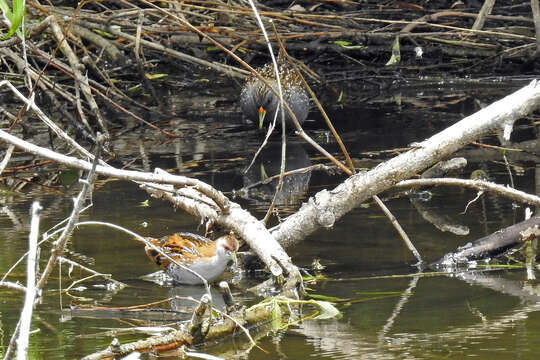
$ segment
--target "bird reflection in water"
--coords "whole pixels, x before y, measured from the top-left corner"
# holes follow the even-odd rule
[[[272,200],[278,184],[278,177],[266,183],[271,176],[279,175],[281,163],[281,142],[269,142],[261,152],[254,163],[243,177],[244,187],[235,193],[241,197],[252,201],[264,211]],[[300,203],[307,193],[312,172],[308,171],[285,176],[283,180],[283,188],[277,193],[276,205],[279,206],[281,211],[293,211],[295,206]],[[285,171],[290,171],[310,166],[311,162],[305,149],[299,144],[288,142],[286,152],[286,162]]]

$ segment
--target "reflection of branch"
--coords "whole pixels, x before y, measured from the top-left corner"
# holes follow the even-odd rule
[[[431,329],[426,332],[400,330],[398,333],[391,333],[387,327],[395,319],[393,315],[387,321],[377,339],[371,339],[369,334],[359,334],[358,328],[342,321],[335,320],[325,322],[305,321],[290,331],[304,335],[308,342],[324,353],[343,354],[347,358],[396,358],[395,353],[404,354],[423,354],[422,359],[434,354],[428,352],[429,347],[433,347],[434,351],[448,344],[456,346],[455,342],[463,343],[469,341],[472,336],[477,341],[493,339],[494,333],[506,333],[528,319],[530,314],[540,312],[540,293],[537,289],[534,294],[527,284],[523,285],[520,281],[514,281],[502,279],[489,278],[476,271],[458,275],[457,277],[473,285],[479,285],[502,293],[518,296],[522,299],[532,301],[532,305],[524,305],[503,315],[470,325],[457,326],[447,331],[436,332]],[[410,298],[410,294],[406,294],[409,290],[413,291],[416,284],[413,279],[402,298]],[[395,307],[395,311],[403,307],[402,300]],[[410,274],[417,279],[415,274]],[[468,273],[469,277],[465,277]]]
[[[17,231],[22,231],[24,228],[24,224],[23,226],[22,222],[12,210],[11,210],[7,205],[0,208],[0,212],[4,213],[12,222],[14,227]]]
[[[306,167],[287,171],[283,173],[283,177],[298,174],[304,174],[308,173],[312,171],[324,171],[328,172],[335,171],[336,167],[324,165],[325,164],[317,164]],[[235,191],[235,193],[243,193],[254,187],[271,183],[275,179],[279,178],[280,174],[278,174],[266,178],[262,180],[245,186],[240,189]]]
[[[482,340],[492,341],[494,334],[498,334],[509,333],[510,330],[521,324],[529,318],[531,313],[538,313],[540,309],[538,290],[532,290],[517,280],[510,280],[480,275],[477,271],[473,274],[468,271],[457,276],[469,284],[485,287],[501,293],[517,296],[523,300],[531,301],[533,304],[525,304],[505,315],[500,315],[491,320],[487,319],[473,325],[461,327],[455,327],[445,332],[432,332],[420,333],[404,332],[404,334],[393,334],[387,343],[391,344],[389,350],[399,350],[401,354],[411,350],[423,352],[425,356],[429,356],[423,349],[419,349],[419,345],[426,344],[436,344],[440,347],[441,342],[447,343],[451,343],[456,346],[455,342],[461,343],[470,341],[471,336],[478,342]],[[392,344],[396,344],[396,348],[392,348]]]
[[[463,272],[456,275],[456,277],[472,285],[481,286],[495,291],[499,293],[519,297],[522,301],[539,302],[540,300],[540,288],[533,283],[528,283],[520,281],[503,278],[499,276],[491,276],[486,273],[478,272]]]
[[[40,212],[42,208],[38,202],[34,202],[32,206],[32,214],[29,239],[29,249],[27,259],[27,282],[25,300],[19,321],[20,325],[19,330],[19,336],[17,340],[17,359],[26,359],[29,339],[30,328],[34,304],[36,295],[39,295],[39,288],[36,288],[36,260],[38,247],[37,246],[39,234]]]
[[[510,330],[518,326],[528,319],[531,313],[537,313],[540,309],[540,304],[537,303],[529,305],[524,305],[508,314],[500,316],[492,320],[481,321],[473,325],[462,327],[456,327],[444,332],[415,333],[407,332],[403,334],[393,334],[392,338],[386,342],[390,344],[388,350],[400,351],[398,353],[407,353],[411,351],[418,353],[422,353],[424,358],[429,358],[431,354],[427,353],[425,346],[433,346],[435,351],[440,350],[441,343],[446,344],[452,344],[453,348],[465,343],[470,344],[471,338],[476,342],[485,341],[492,342],[494,338],[495,334],[509,333]],[[440,355],[440,351],[436,354]]]
[[[391,315],[388,319],[383,327],[378,335],[379,346],[384,344],[384,339],[386,335],[395,322],[395,320],[400,313],[403,307],[411,296],[413,291],[416,287],[417,284],[420,277],[413,277],[410,282],[408,288],[404,292],[399,301],[394,308]]]
[[[439,230],[443,232],[447,231],[457,235],[463,236],[468,235],[470,231],[468,227],[460,224],[455,220],[446,214],[442,214],[438,213],[438,208],[431,208],[424,203],[423,201],[413,197],[410,198],[411,203],[421,216],[425,220],[430,223],[434,226]]]
[[[76,262],[61,256],[60,255],[59,260],[62,263],[66,263],[74,267],[77,267],[83,270],[92,274],[92,275],[102,277],[107,280],[111,282],[115,285],[117,289],[121,289],[125,287],[127,285],[123,283],[112,278],[110,274],[103,274],[82,265]],[[73,287],[74,282],[70,287]]]
[[[384,346],[377,346],[368,336],[358,336],[358,330],[345,321],[333,320],[328,320],[323,322],[307,320],[301,323],[296,327],[288,330],[293,333],[298,333],[306,337],[306,342],[310,343],[319,353],[334,354],[336,358],[353,359],[373,358],[388,359],[394,358],[386,351]],[[364,355],[374,355],[372,357]]]
[[[426,206],[426,202],[421,200],[415,187],[413,187],[409,193],[409,198],[411,203],[425,220],[432,224],[441,231],[449,231],[457,235],[467,235],[469,232],[469,228],[459,223],[446,214],[442,214],[438,208],[439,207],[430,208]],[[440,178],[449,176],[464,168],[467,164],[467,160],[464,158],[458,157],[448,160],[442,161],[422,173],[421,178],[424,179]]]
[[[0,287],[4,287],[8,289],[15,290],[23,292],[27,291],[25,290],[27,289],[23,286],[17,283],[2,281],[0,281]]]

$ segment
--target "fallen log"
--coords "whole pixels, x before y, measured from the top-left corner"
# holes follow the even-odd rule
[[[431,267],[439,270],[466,264],[472,261],[500,256],[508,250],[517,246],[532,238],[540,236],[540,216],[536,216],[527,220],[500,230],[494,233],[479,239],[460,248],[455,252],[446,254],[440,259],[430,264]]]

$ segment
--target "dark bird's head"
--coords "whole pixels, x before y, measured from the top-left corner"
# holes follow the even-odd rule
[[[251,121],[257,121],[261,129],[265,120],[273,122],[279,103],[279,99],[267,85],[257,78],[252,76],[246,82],[241,92],[240,99],[240,104],[243,112]],[[299,77],[295,74],[294,70],[287,66],[279,65],[280,78],[283,94],[283,99],[289,106],[300,124],[306,119],[309,111],[309,97],[301,85]],[[270,64],[266,64],[259,72],[274,89],[279,94],[273,66]],[[294,125],[285,109],[285,119],[287,128],[293,129]],[[280,114],[278,114],[277,123],[281,123]]]

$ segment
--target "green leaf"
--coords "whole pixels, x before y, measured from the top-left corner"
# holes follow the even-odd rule
[[[25,0],[12,0],[13,11],[11,11],[8,5],[5,0],[0,0],[0,8],[5,17],[9,20],[10,28],[7,34],[0,39],[5,40],[11,37],[18,30],[23,18],[24,12]],[[20,33],[19,36],[23,36]]]
[[[349,50],[362,50],[366,48],[365,46],[359,45],[353,45],[349,46],[342,46],[344,49]]]
[[[105,37],[111,39],[115,39],[116,37],[116,36],[108,32],[102,30],[96,29],[92,29],[94,32],[103,37]]]
[[[397,93],[399,94],[394,95],[392,98],[395,103],[399,106],[403,105],[402,104],[402,98],[401,93]]]
[[[132,87],[128,88],[128,92],[132,93],[133,92],[137,91],[142,85],[143,84],[138,84]]]
[[[272,320],[271,325],[273,330],[276,331],[281,329],[282,323],[281,319],[282,315],[281,309],[279,304],[277,301],[273,301],[275,302],[272,302]]]
[[[269,178],[269,177],[265,169],[264,164],[261,163],[260,166],[260,175],[259,175],[261,180],[263,181]]]
[[[304,282],[321,281],[325,281],[330,279],[330,278],[322,274],[318,274],[314,276],[308,275],[303,275],[302,278]]]
[[[311,299],[321,300],[329,302],[343,302],[350,301],[350,299],[330,296],[318,294],[309,294],[309,297],[313,298]]]
[[[145,76],[148,80],[154,80],[166,77],[169,75],[167,74],[162,73],[154,74],[150,74],[146,73]]]
[[[396,37],[392,46],[392,55],[388,62],[384,65],[388,66],[395,65],[399,63],[400,61],[400,49],[399,36],[396,36]]]
[[[322,320],[323,319],[328,319],[337,317],[341,316],[341,314],[339,310],[334,306],[330,303],[325,301],[321,301],[313,300],[314,305],[315,304],[319,307],[320,311],[320,312],[314,319]]]
[[[349,50],[361,50],[365,48],[365,46],[359,45],[353,45],[353,43],[347,41],[341,40],[337,40],[330,43],[332,43],[338,45],[343,48]]]
[[[352,45],[352,43],[347,41],[341,40],[336,40],[331,43],[342,46],[347,46]]]
[[[12,17],[11,9],[5,1],[6,0],[0,0],[0,9],[4,15],[7,19],[11,19]]]
[[[360,295],[374,296],[397,295],[401,295],[404,293],[401,291],[361,291],[359,292],[355,292],[355,294]]]

